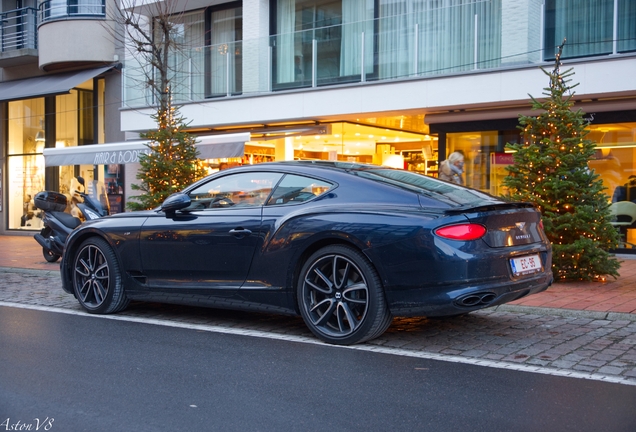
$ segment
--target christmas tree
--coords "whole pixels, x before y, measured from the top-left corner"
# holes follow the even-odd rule
[[[151,117],[157,122],[158,129],[139,135],[143,138],[151,141],[146,145],[149,149],[148,154],[140,154],[140,168],[137,173],[136,177],[141,183],[131,185],[132,189],[142,191],[141,195],[131,197],[134,201],[127,201],[127,207],[132,210],[141,210],[154,208],[159,205],[171,194],[181,190],[206,174],[198,157],[198,151],[195,146],[196,138],[185,131],[186,125],[178,110],[168,101],[164,108],[159,108],[156,114]]]
[[[556,56],[555,67],[551,72],[541,69],[549,77],[550,87],[544,89],[545,100],[539,101],[531,96],[533,109],[541,111],[537,116],[520,116],[519,121],[523,139],[520,144],[507,144],[507,149],[514,151],[514,164],[508,167],[508,173],[503,182],[508,189],[508,199],[533,202],[541,211],[546,234],[553,246],[553,272],[556,280],[598,280],[607,275],[618,277],[619,262],[608,250],[617,247],[618,233],[610,223],[609,200],[602,182],[598,175],[588,167],[588,162],[595,154],[595,142],[586,139],[588,124],[581,110],[573,111],[573,88],[579,84],[571,85],[572,69],[560,72],[561,45]]]

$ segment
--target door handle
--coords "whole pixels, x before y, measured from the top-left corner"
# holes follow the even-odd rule
[[[251,235],[252,231],[248,229],[239,228],[235,228],[230,230],[229,233],[235,236],[240,238],[246,236]]]

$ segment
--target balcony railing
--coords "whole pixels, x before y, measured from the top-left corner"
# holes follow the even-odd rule
[[[50,21],[75,17],[88,18],[92,17],[99,18],[105,18],[106,12],[105,0],[44,0],[39,6],[38,19],[40,24]]]
[[[34,8],[22,8],[6,12],[0,13],[0,48],[2,52],[23,49],[37,49],[37,10]]]
[[[618,0],[618,15],[610,8],[597,20],[593,7],[546,11],[546,4],[540,0],[520,0],[516,4],[531,12],[532,18],[522,25],[516,20],[506,19],[509,3],[501,1],[480,1],[439,8],[432,6],[406,14],[396,14],[368,20],[342,16],[342,23],[297,31],[282,32],[268,37],[179,50],[172,57],[171,69],[175,71],[172,77],[173,100],[178,103],[239,95],[263,94],[279,91],[356,83],[395,81],[539,64],[554,59],[555,48],[569,33],[577,36],[568,39],[563,58],[629,54],[636,51],[636,8],[633,0]],[[154,101],[144,83],[150,79],[147,67],[135,59],[125,59],[123,94],[124,106],[135,107],[153,105]],[[596,19],[595,28],[578,29],[576,25],[583,18]],[[610,30],[605,29],[607,15],[615,18]]]
[[[532,64],[540,61],[539,40],[533,52],[522,50],[518,53],[501,53],[501,19],[484,20],[477,14],[463,14],[461,22],[456,22],[465,30],[459,33],[454,25],[441,28],[432,24],[445,18],[432,12],[422,24],[408,15],[399,15],[280,34],[264,38],[231,42],[179,51],[172,58],[171,69],[175,71],[172,77],[173,100],[178,103],[203,100],[207,98],[266,93],[275,91],[345,84],[409,79],[500,67],[504,64]],[[148,81],[149,70],[136,59],[126,59],[124,71],[124,105],[129,106],[148,106],[155,102],[143,83]]]

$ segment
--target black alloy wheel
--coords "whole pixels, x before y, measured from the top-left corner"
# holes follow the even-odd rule
[[[54,263],[59,260],[60,256],[61,255],[55,253],[51,250],[43,247],[43,255],[46,261],[50,263]]]
[[[392,317],[387,307],[381,282],[374,268],[362,254],[353,248],[342,245],[332,245],[319,250],[308,259],[301,270],[297,291],[300,311],[305,323],[316,336],[328,343],[346,345],[360,343],[377,337],[384,333],[392,321]]]
[[[72,279],[75,295],[82,307],[90,313],[105,314],[121,311],[128,305],[129,301],[125,295],[119,266],[114,252],[110,245],[102,238],[93,237],[84,241],[76,252],[73,261],[73,270]]]

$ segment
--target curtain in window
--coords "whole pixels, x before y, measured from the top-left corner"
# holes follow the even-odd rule
[[[380,0],[378,28],[378,66],[380,79],[397,78],[408,76],[414,68],[409,68],[409,64],[414,57],[413,51],[414,47],[413,41],[414,19],[412,14],[413,0],[400,0],[396,1],[386,0]]]
[[[211,93],[214,95],[233,93],[237,91],[236,86],[236,53],[241,51],[235,39],[236,31],[236,15],[237,9],[226,9],[212,13],[210,57]],[[230,80],[228,84],[228,72]]]
[[[277,64],[276,77],[278,83],[285,83],[294,82],[295,78],[294,51],[295,10],[295,0],[278,0],[277,21],[277,35],[275,36],[276,52],[276,66]]]
[[[619,0],[618,25],[618,52],[623,52],[636,51],[636,1],[630,0]]]
[[[364,50],[365,72],[369,73],[373,72],[373,62],[374,0],[342,0],[342,24],[340,62],[340,76],[345,76],[358,75],[361,73],[362,47],[362,34],[364,31]]]
[[[477,62],[477,68],[482,69],[496,68],[501,65],[502,9],[501,1],[490,1],[488,2],[481,2],[475,5],[475,13],[477,16],[477,24],[478,28],[477,35],[478,39]]]
[[[546,41],[546,54],[549,58],[556,51],[555,47],[561,44],[564,38],[568,39],[563,51],[563,58],[568,58],[611,53],[613,49],[613,18],[614,0],[547,0],[546,9],[554,14],[554,37]]]
[[[202,11],[198,11],[179,15],[174,17],[175,27],[174,39],[178,47],[172,55],[172,88],[173,98],[175,102],[200,99],[204,98],[204,27],[204,15]]]
[[[66,0],[51,0],[49,3],[49,9],[46,15],[47,18],[51,18],[64,16],[68,15],[68,9]]]
[[[476,63],[476,67],[492,67],[499,63],[501,50],[501,0],[484,1],[466,0],[380,0],[379,41],[378,49],[380,78],[398,78],[416,74],[441,74],[473,69]],[[474,31],[477,22],[477,32]]]
[[[102,0],[81,0],[78,4],[78,14],[95,15],[105,15],[105,7],[103,4]]]

